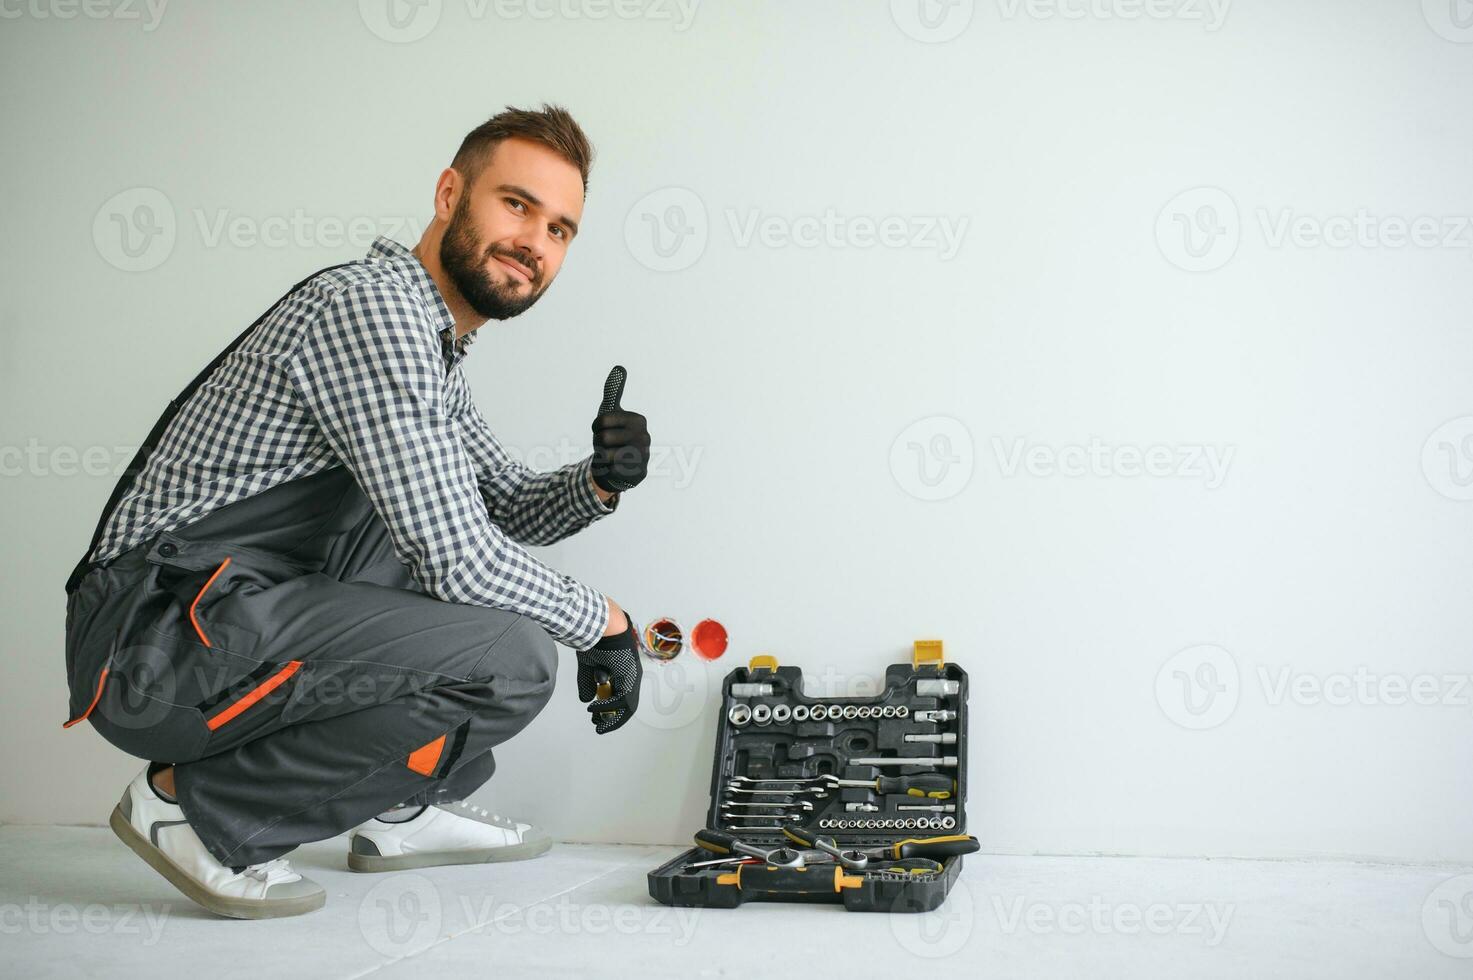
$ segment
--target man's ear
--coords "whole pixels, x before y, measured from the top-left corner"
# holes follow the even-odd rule
[[[458,201],[457,192],[464,193],[464,179],[453,167],[447,167],[438,178],[434,198],[435,217],[448,222],[454,213]]]

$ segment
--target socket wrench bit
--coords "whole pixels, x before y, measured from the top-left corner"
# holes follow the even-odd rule
[[[852,758],[847,760],[849,765],[902,766],[908,765],[934,768],[939,767],[956,767],[959,759],[955,756],[942,756],[940,757],[905,757],[883,758]]]

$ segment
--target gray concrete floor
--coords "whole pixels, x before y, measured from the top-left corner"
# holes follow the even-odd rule
[[[851,915],[838,906],[752,905],[731,911],[665,908],[647,897],[645,874],[677,848],[566,844],[531,862],[361,876],[346,871],[343,838],[300,848],[293,864],[329,889],[328,906],[306,917],[254,922],[217,919],[193,906],[103,829],[6,827],[0,831],[0,976],[335,978],[585,976],[632,977],[750,976],[931,978],[1104,977],[1466,978],[1473,975],[1473,875],[1449,869],[1327,863],[972,856],[945,907],[926,915]]]

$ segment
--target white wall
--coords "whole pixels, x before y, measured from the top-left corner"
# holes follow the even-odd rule
[[[546,557],[621,600],[637,617],[722,618],[733,634],[733,652],[711,668],[650,669],[645,708],[625,732],[595,739],[574,696],[571,654],[554,705],[501,753],[501,772],[479,798],[583,840],[681,841],[702,822],[720,676],[760,651],[803,666],[838,694],[875,678],[919,636],[936,636],[973,677],[972,824],[990,850],[1473,860],[1469,589],[1473,586],[1473,394],[1471,390],[1473,33],[1450,18],[1451,0],[1265,3],[961,0],[929,32],[912,2],[701,3],[692,16],[642,2],[596,18],[597,6],[431,3],[407,44],[382,39],[382,4],[183,3],[63,20],[9,5],[0,32],[6,165],[1,443],[7,449],[0,591],[7,641],[0,732],[7,747],[0,820],[100,823],[135,765],[84,726],[63,732],[62,582],[84,545],[114,477],[64,474],[65,459],[17,466],[16,449],[137,445],[168,397],[286,286],[314,268],[362,254],[319,222],[359,218],[411,245],[428,215],[433,182],[465,131],[506,104],[564,103],[580,118],[599,149],[582,233],[559,283],[530,315],[483,331],[467,367],[483,411],[508,442],[549,461],[560,445],[582,448],[608,365],[630,367],[626,405],[644,412],[672,460],[609,520]],[[177,239],[152,269],[126,272],[106,216],[134,208],[133,188],[154,188],[177,220]],[[1080,476],[1047,470],[1100,447],[1167,447],[1170,475],[1135,475],[1128,454]],[[307,232],[280,245],[212,240],[221,216],[255,228],[301,212]],[[646,224],[675,205],[695,235],[662,260]],[[1178,223],[1206,205],[1225,235],[1194,260]],[[897,218],[919,242],[861,247],[857,222]],[[1177,459],[1204,448],[1230,455],[1220,480],[1177,470]],[[1395,220],[1434,219],[1435,244],[1394,247]],[[1367,241],[1316,242],[1359,213],[1378,222]],[[803,248],[790,238],[831,213],[837,238]],[[935,247],[934,221],[964,229],[953,255]],[[1417,687],[1431,704],[1396,703],[1399,684]]]

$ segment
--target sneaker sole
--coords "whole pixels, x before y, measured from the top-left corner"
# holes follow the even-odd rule
[[[256,919],[294,916],[320,909],[325,903],[326,891],[290,899],[246,899],[221,896],[207,890],[134,828],[119,805],[114,808],[108,823],[119,839],[188,898],[211,912],[231,918]]]
[[[548,837],[520,844],[470,850],[436,851],[394,856],[365,855],[349,852],[348,866],[351,871],[369,873],[404,870],[449,865],[495,863],[530,859],[545,853],[552,847],[553,841]]]

